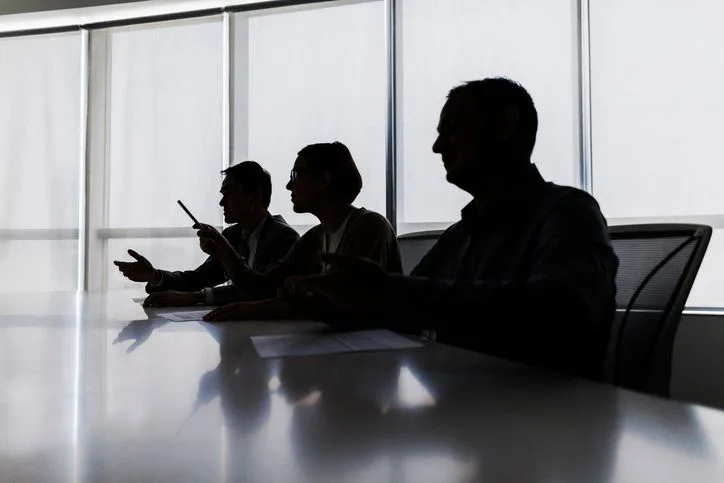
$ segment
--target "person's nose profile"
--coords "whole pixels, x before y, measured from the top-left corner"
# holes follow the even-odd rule
[[[435,140],[432,146],[432,151],[437,154],[442,154],[441,149],[441,145],[442,143],[440,135]]]

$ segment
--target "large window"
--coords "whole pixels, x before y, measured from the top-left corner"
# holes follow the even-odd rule
[[[237,14],[235,19],[234,134],[233,162],[254,159],[270,170],[273,182],[272,212],[282,214],[290,224],[309,226],[318,222],[313,216],[293,213],[288,193],[285,188],[297,152],[308,143],[339,141],[348,145],[363,177],[364,187],[355,204],[385,214],[385,95],[386,75],[384,41],[384,7],[381,1],[370,2],[250,16]]]
[[[724,168],[721,159],[724,149],[724,139],[721,135],[721,121],[724,117],[724,91],[720,88],[724,77],[724,59],[719,53],[724,36],[720,21],[724,14],[724,3],[718,0],[705,0],[694,2],[664,2],[653,0],[592,0],[591,5],[591,45],[593,189],[606,216],[614,223],[636,218],[653,221],[674,217],[724,214],[724,190],[720,189]],[[696,306],[724,306],[724,276],[720,268],[724,262],[724,235],[717,229],[688,304]],[[724,229],[714,217],[707,222]]]
[[[470,197],[447,183],[439,155],[432,153],[439,113],[451,88],[469,80],[501,75],[519,81],[532,95],[539,113],[539,130],[533,158],[545,178],[561,184],[579,185],[582,141],[591,141],[592,189],[610,223],[697,221],[714,226],[715,234],[687,305],[723,307],[724,219],[724,191],[719,188],[724,140],[717,131],[724,114],[724,61],[717,48],[724,40],[719,20],[724,14],[721,1],[600,0],[395,0],[395,25],[390,27],[383,0],[345,0],[278,7],[244,2],[249,11],[109,28],[100,10],[77,21],[89,28],[88,45],[80,33],[20,36],[0,39],[0,281],[1,291],[73,290],[78,287],[78,267],[84,267],[84,286],[93,289],[139,286],[122,278],[110,263],[133,247],[162,269],[191,269],[204,259],[188,219],[175,203],[180,198],[204,222],[222,226],[218,191],[223,167],[252,158],[270,170],[274,184],[271,208],[302,232],[318,222],[313,216],[293,213],[286,186],[297,151],[309,143],[340,141],[348,145],[364,177],[364,187],[355,204],[386,214],[387,92],[392,73],[396,92],[397,229],[399,233],[447,227]],[[396,70],[389,70],[385,29],[394,27]],[[589,104],[582,87],[590,87],[590,133],[581,129]],[[186,3],[170,1],[158,13],[188,10]],[[129,13],[109,12],[107,21]],[[590,59],[590,86],[584,73]]]
[[[195,267],[204,257],[190,228],[191,222],[175,202],[181,198],[200,221],[216,225],[223,223],[218,202],[222,168],[223,80],[223,27],[219,19],[149,27],[116,29],[108,31],[110,69],[108,79],[109,121],[106,228],[111,238],[130,236],[133,228],[155,229],[143,239],[114,240],[108,244],[107,267],[114,258],[128,258],[125,249],[133,248],[147,256],[158,268],[183,269]],[[133,284],[126,281],[115,270],[110,270],[106,286],[110,288]],[[188,238],[159,238],[175,234],[165,229],[189,227],[184,233]]]
[[[79,32],[59,35],[0,39],[0,181],[0,291],[73,290],[77,287],[80,153],[81,39]]]
[[[520,82],[531,94],[538,108],[540,125],[533,159],[547,179],[569,185],[577,185],[578,139],[575,1],[569,0],[415,0],[401,2],[401,40],[400,79],[402,95],[399,111],[400,133],[398,159],[399,172],[398,217],[401,232],[423,229],[427,226],[445,225],[459,218],[459,211],[470,198],[447,182],[439,156],[432,153],[439,113],[449,89],[465,81],[494,76],[505,76]]]

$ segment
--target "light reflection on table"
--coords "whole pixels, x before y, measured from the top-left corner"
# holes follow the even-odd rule
[[[252,335],[329,330],[319,323],[245,323],[212,325],[195,322],[165,323],[130,300],[136,291],[78,296],[71,294],[0,295],[0,373],[4,389],[0,398],[0,481],[264,481],[352,482],[361,481],[417,482],[460,481],[724,481],[724,415],[719,411],[656,399],[438,345],[412,350],[273,359],[260,359],[248,338]]]

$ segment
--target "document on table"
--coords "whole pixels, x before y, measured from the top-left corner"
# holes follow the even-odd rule
[[[301,334],[265,336],[254,336],[250,338],[261,358],[268,358],[290,356],[300,356],[367,351],[405,349],[423,347],[421,343],[415,342],[388,330],[371,330],[362,331],[335,333]]]
[[[173,322],[196,321],[201,321],[206,314],[210,312],[210,310],[196,310],[194,311],[172,312],[166,313],[162,313],[158,314],[158,316],[166,319]]]

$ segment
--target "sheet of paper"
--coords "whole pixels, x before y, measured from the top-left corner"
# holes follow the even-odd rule
[[[361,331],[337,333],[304,334],[262,336],[250,337],[260,357],[264,358],[313,355],[366,351],[404,349],[422,347],[421,343],[415,342],[388,330],[372,330],[368,331]]]
[[[166,319],[173,322],[196,321],[200,321],[204,318],[202,317],[211,311],[209,310],[196,310],[194,311],[173,312],[165,313],[159,313],[158,316]]]

